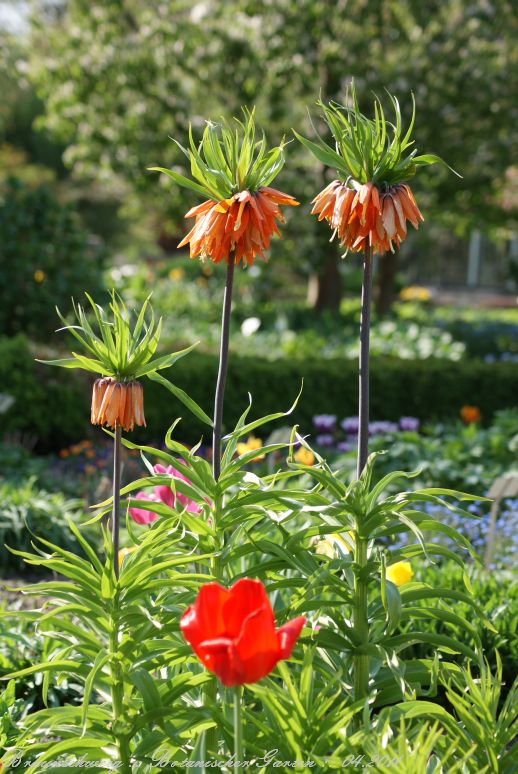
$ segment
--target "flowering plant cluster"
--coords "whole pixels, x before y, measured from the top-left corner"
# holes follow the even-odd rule
[[[467,520],[450,511],[439,504],[425,503],[420,506],[423,512],[442,522],[445,526],[453,529],[467,539],[480,557],[484,554],[490,534],[491,513],[487,501],[475,501],[465,508],[474,518]],[[518,498],[509,497],[503,500],[497,514],[496,529],[496,536],[497,544],[495,554],[489,565],[490,569],[512,568],[515,564],[518,547]],[[445,532],[440,538],[440,542],[447,547],[455,548],[455,541]],[[397,541],[397,547],[408,543],[408,536],[403,536]],[[471,563],[475,560],[466,552],[466,561]]]
[[[92,421],[113,429],[113,496],[99,504],[89,523],[101,525],[105,553],[97,553],[74,523],[68,525],[84,550],[80,557],[40,537],[35,552],[14,551],[31,565],[53,572],[57,579],[25,588],[41,600],[41,608],[23,613],[47,638],[41,661],[11,674],[12,679],[42,672],[45,705],[50,684],[74,674],[83,686],[82,704],[43,708],[23,719],[16,741],[2,758],[33,774],[72,751],[98,771],[157,772],[163,759],[208,772],[224,759],[236,774],[245,767],[292,769],[292,764],[322,771],[368,753],[374,761],[386,760],[387,744],[397,745],[405,754],[390,750],[389,763],[403,761],[401,772],[413,770],[408,755],[420,755],[418,771],[448,769],[485,771],[488,759],[509,771],[518,761],[510,745],[518,731],[517,686],[500,709],[501,670],[494,677],[480,652],[480,638],[470,618],[478,616],[489,627],[465,579],[465,589],[434,588],[419,581],[417,557],[449,559],[463,566],[460,549],[475,553],[468,540],[420,505],[440,507],[469,520],[464,504],[480,498],[439,487],[412,490],[408,483],[416,474],[394,471],[375,481],[377,454],[369,454],[369,434],[388,428],[369,424],[369,349],[371,253],[400,244],[407,224],[422,219],[406,180],[421,166],[438,160],[409,151],[411,128],[402,136],[399,107],[395,99],[396,125],[388,125],[378,102],[373,121],[361,115],[353,92],[352,107],[322,106],[337,148],[300,139],[320,159],[336,168],[340,178],[330,191],[316,198],[345,248],[364,251],[358,420],[344,419],[341,429],[358,439],[357,477],[347,482],[293,427],[290,438],[258,444],[255,431],[290,414],[293,408],[250,420],[251,401],[233,429],[224,428],[224,397],[228,363],[234,267],[263,254],[280,218],[280,204],[296,204],[292,198],[269,187],[284,162],[282,145],[267,152],[265,138],[256,143],[253,115],[246,115],[235,131],[209,123],[199,146],[191,139],[187,155],[194,180],[161,168],[176,182],[210,198],[189,214],[197,219],[188,237],[192,254],[227,263],[213,419],[185,393],[158,373],[188,351],[155,358],[160,324],[146,323],[146,304],[133,322],[114,296],[109,317],[92,302],[98,333],[78,307],[78,325],[65,325],[91,356],[77,354],[53,364],[85,368],[99,375],[92,398]],[[122,433],[144,423],[142,387],[134,384],[146,374],[170,391],[212,432],[212,463],[175,439],[178,418],[167,432],[164,450],[134,444]],[[121,447],[139,450],[149,475],[121,486]],[[260,475],[249,468],[252,461],[283,452],[287,467]],[[448,634],[423,632],[418,623],[422,618],[442,621]],[[457,716],[430,701],[441,683]],[[124,504],[130,545],[119,551],[120,513]],[[407,651],[418,642],[431,650],[429,658],[415,659]],[[319,430],[333,430],[336,417],[318,417]],[[468,605],[470,620],[453,611],[458,601]],[[463,669],[447,658],[453,653],[465,656]],[[446,533],[454,547],[442,546],[435,538]],[[413,542],[395,543],[403,535],[412,535]],[[480,670],[480,689],[471,669]],[[466,644],[458,629],[470,635]]]
[[[357,416],[347,417],[339,421],[336,415],[326,414],[321,414],[313,416],[313,427],[315,432],[314,441],[317,447],[346,453],[356,450],[358,440],[359,422]],[[386,421],[370,421],[368,427],[369,437],[392,435],[400,433],[419,433],[420,423],[417,417],[401,416],[398,422]]]

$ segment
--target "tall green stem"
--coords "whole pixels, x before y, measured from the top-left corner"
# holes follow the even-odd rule
[[[203,732],[203,737],[201,746],[202,758],[203,761],[208,761],[210,751],[217,752],[218,735],[216,727],[212,727]],[[204,690],[204,705],[213,704],[217,701],[217,692],[218,688],[216,678],[212,675],[211,678],[205,685]],[[216,582],[220,580],[219,556],[213,555],[211,559],[211,573]],[[216,521],[220,506],[219,497],[214,504],[213,517]],[[212,769],[204,766],[204,772],[211,772]]]
[[[115,576],[118,580],[119,574],[119,543],[120,521],[120,501],[121,467],[121,426],[116,422],[114,437],[113,472],[113,501],[111,527],[112,533],[113,562]]]
[[[241,765],[243,761],[243,740],[242,717],[242,686],[236,686],[234,690],[234,774],[239,774],[242,770]]]
[[[221,447],[224,397],[228,366],[231,309],[235,263],[235,254],[232,250],[228,258],[222,313],[219,366],[217,380],[215,396],[213,428],[212,462],[213,474],[215,481],[219,479],[221,471]],[[218,735],[216,727],[207,730],[203,735],[202,748],[202,759],[207,762],[210,751],[217,752]],[[217,683],[214,676],[206,686],[204,692],[206,704],[213,704],[217,698]],[[221,506],[221,497],[217,494],[215,499],[213,511],[214,530],[218,536],[218,517]],[[211,572],[216,581],[220,581],[219,556],[213,555],[211,563]],[[215,552],[219,551],[220,546],[218,545]],[[213,770],[206,768],[207,772]]]
[[[224,396],[228,365],[228,360],[230,325],[234,271],[235,267],[234,252],[232,251],[229,257],[224,294],[222,316],[220,350],[219,367],[215,397],[213,439],[213,459],[212,463],[214,479],[218,481],[221,471],[221,442],[223,411]]]
[[[120,634],[120,627],[117,615],[112,616],[112,628],[110,636],[111,674],[112,681],[111,688],[112,710],[113,715],[112,732],[117,744],[120,765],[119,770],[124,774],[131,774],[131,761],[129,745],[129,739],[125,729],[124,716],[124,682],[121,669],[119,648]],[[113,604],[116,605],[116,599]]]
[[[116,740],[119,753],[120,771],[124,774],[131,774],[131,766],[129,746],[129,740],[124,730],[124,682],[119,659],[120,625],[118,613],[119,599],[119,590],[117,587],[114,596],[110,638],[111,672],[112,681],[111,690],[113,721],[113,735]],[[121,426],[116,422],[114,437],[113,472],[113,503],[111,525],[114,574],[117,582],[119,577],[119,548],[120,514],[121,462]]]
[[[367,562],[367,547],[368,541],[357,537],[355,544],[355,563],[357,567],[355,579],[353,614],[353,624],[359,648],[367,647],[369,640],[368,609],[368,582],[365,578],[363,571]],[[354,679],[354,700],[365,698],[368,694],[369,672],[369,658],[367,654],[356,654],[353,659]]]
[[[368,458],[369,416],[369,353],[372,285],[372,248],[368,248],[364,251],[361,308],[359,371],[359,398],[357,476],[360,477]],[[368,607],[368,580],[365,576],[365,568],[367,561],[368,539],[358,537],[357,530],[355,542],[355,560],[356,568],[353,613],[353,624],[359,648],[367,647],[369,640]],[[361,653],[354,656],[353,664],[354,676],[354,698],[357,700],[368,696],[369,672],[369,656]]]
[[[359,478],[365,466],[368,456],[369,420],[369,357],[370,335],[371,304],[372,286],[372,248],[367,248],[364,253],[361,307],[360,338],[359,369],[359,412],[357,470],[357,477]]]

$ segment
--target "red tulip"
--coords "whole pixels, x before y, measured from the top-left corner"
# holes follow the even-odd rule
[[[228,590],[215,583],[209,583],[202,586],[194,604],[183,613],[180,624],[183,635],[205,667],[216,675],[225,687],[257,682],[270,673],[279,661],[290,657],[294,645],[305,623],[303,615],[293,619],[276,630],[274,615],[263,584],[258,580],[245,578],[238,581]]]

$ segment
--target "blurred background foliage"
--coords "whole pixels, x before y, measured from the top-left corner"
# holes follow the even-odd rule
[[[106,0],[100,3],[77,0],[35,0],[29,14],[24,3],[10,3],[18,31],[2,33],[0,76],[4,97],[0,112],[0,150],[5,171],[28,180],[49,182],[56,197],[75,202],[87,227],[117,250],[153,256],[162,249],[172,253],[184,232],[183,214],[194,201],[184,192],[145,170],[153,164],[181,166],[183,162],[170,137],[186,138],[189,120],[199,133],[205,119],[238,114],[241,105],[257,106],[258,118],[272,142],[291,134],[291,126],[311,134],[307,106],[313,111],[319,93],[325,99],[343,99],[346,83],[354,76],[366,110],[373,91],[383,96],[384,86],[400,96],[403,112],[408,118],[413,91],[417,105],[416,137],[419,148],[440,154],[464,176],[462,182],[440,168],[419,177],[415,188],[432,232],[435,225],[451,234],[448,250],[460,250],[458,240],[475,227],[491,234],[508,235],[516,213],[516,125],[518,110],[514,96],[518,83],[517,20],[513,3],[502,0],[449,0],[423,3],[412,0],[267,0],[263,3],[165,0],[151,4],[138,0]],[[288,148],[289,160],[278,184],[303,202],[303,212],[290,213],[284,240],[275,244],[270,265],[263,273],[280,272],[305,295],[304,281],[311,276],[310,297],[316,307],[339,308],[343,277],[356,263],[339,263],[339,250],[313,218],[306,218],[310,200],[325,182],[323,169],[294,141]],[[436,248],[423,235],[412,235],[398,259],[404,267]],[[389,258],[380,265],[391,293],[398,260]]]

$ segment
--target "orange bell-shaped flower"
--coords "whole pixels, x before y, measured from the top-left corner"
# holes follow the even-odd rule
[[[121,382],[111,378],[100,378],[95,381],[93,387],[91,411],[91,424],[104,425],[114,429],[117,424],[126,431],[133,430],[135,425],[140,426],[145,426],[143,390],[142,385],[137,381]]]
[[[215,264],[224,259],[228,262],[232,252],[236,263],[242,260],[244,265],[252,265],[256,256],[265,257],[264,253],[269,247],[273,233],[280,234],[275,221],[285,222],[279,205],[297,206],[298,202],[291,196],[269,187],[261,187],[254,193],[244,190],[227,199],[219,201],[208,200],[190,210],[185,217],[196,217],[195,225],[177,247],[190,243],[190,257],[209,257]]]
[[[326,219],[337,233],[341,243],[348,251],[363,252],[367,248],[371,248],[374,253],[382,254],[399,246],[407,235],[407,220],[416,228],[424,219],[417,205],[409,184],[401,183],[380,189],[372,182],[363,184],[356,190],[336,179],[313,200],[312,214],[317,214],[320,220]]]

